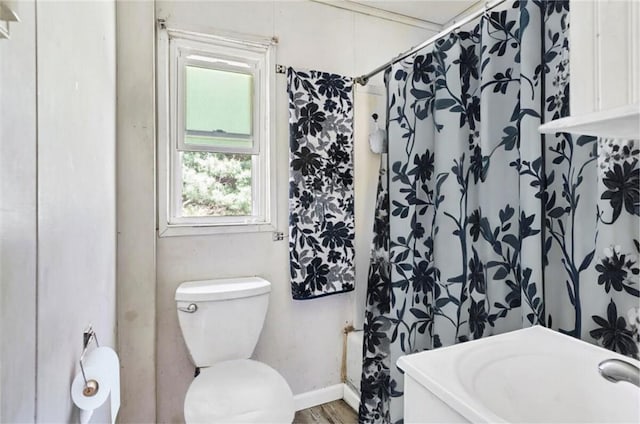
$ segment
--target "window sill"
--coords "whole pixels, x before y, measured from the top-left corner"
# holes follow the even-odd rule
[[[205,235],[227,234],[250,233],[256,233],[273,232],[277,231],[273,225],[268,223],[263,223],[259,224],[220,225],[166,225],[161,225],[158,231],[158,237],[198,236]]]

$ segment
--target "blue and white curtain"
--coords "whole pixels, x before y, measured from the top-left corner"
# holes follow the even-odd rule
[[[398,356],[540,324],[632,356],[638,355],[633,323],[637,315],[639,246],[638,143],[605,141],[569,135],[541,136],[537,130],[540,123],[568,115],[569,71],[569,1],[520,1],[510,2],[486,14],[472,30],[453,33],[392,67],[387,73],[389,154],[388,178],[381,177],[375,227],[374,252],[369,273],[360,413],[360,423],[402,422],[403,377],[395,365]]]
[[[352,91],[353,83],[350,78],[330,73],[289,68],[288,75],[290,146],[289,213],[289,233],[290,267],[292,295],[294,299],[309,299],[353,290],[355,277],[354,262],[354,183],[353,150],[353,108]]]

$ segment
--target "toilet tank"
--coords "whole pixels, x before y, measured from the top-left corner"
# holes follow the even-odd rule
[[[252,354],[262,329],[267,310],[270,285],[268,281],[258,277],[246,277],[183,282],[176,290],[175,296],[180,327],[193,364],[198,367],[207,367],[224,360],[241,359],[248,359]]]

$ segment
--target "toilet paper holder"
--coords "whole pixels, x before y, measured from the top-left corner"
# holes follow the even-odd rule
[[[83,364],[83,360],[90,344],[93,339],[97,347],[99,347],[97,336],[92,326],[90,325],[83,333],[83,349],[80,358],[79,362],[82,375],[84,381],[84,385],[83,394],[88,397],[94,396],[98,392],[99,388],[98,381],[91,379],[92,380],[87,380]]]

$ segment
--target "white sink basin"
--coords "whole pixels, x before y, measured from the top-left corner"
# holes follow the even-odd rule
[[[405,373],[405,422],[498,422],[529,423],[640,423],[640,389],[626,382],[615,383],[607,381],[599,374],[598,365],[603,359],[618,358],[640,366],[640,362],[539,326],[443,348],[401,357],[397,364]]]

